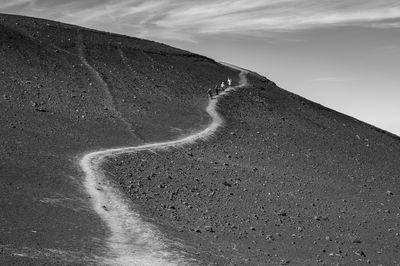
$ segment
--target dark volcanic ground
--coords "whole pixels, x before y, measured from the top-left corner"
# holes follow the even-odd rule
[[[84,151],[138,144],[169,138],[188,133],[208,123],[209,118],[204,109],[207,104],[206,89],[229,76],[236,77],[237,73],[207,58],[154,42],[86,29],[74,26],[38,19],[0,14],[0,157],[0,265],[16,264],[21,265],[87,263],[102,255],[103,241],[108,233],[102,222],[91,209],[82,186],[82,174],[76,164],[78,158]]]
[[[106,167],[144,215],[156,223],[172,238],[182,239],[190,253],[204,263],[231,264],[253,264],[334,265],[398,265],[400,261],[400,184],[400,143],[399,138],[343,115],[284,91],[271,84],[267,85],[253,77],[250,81],[252,85],[221,99],[220,111],[227,123],[213,138],[183,148],[156,153],[148,152],[131,155],[123,155],[108,162]]]

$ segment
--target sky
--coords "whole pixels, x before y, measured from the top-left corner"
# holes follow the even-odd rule
[[[45,18],[88,27],[157,41],[207,56],[219,61],[228,62],[257,72],[276,82],[280,87],[331,108],[396,134],[400,136],[400,0],[213,0],[77,0],[0,0],[0,12]]]

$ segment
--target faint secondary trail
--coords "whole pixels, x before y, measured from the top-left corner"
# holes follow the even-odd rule
[[[115,106],[114,99],[106,82],[101,75],[87,60],[85,56],[85,46],[82,39],[83,39],[82,35],[78,30],[77,40],[78,56],[83,64],[89,71],[93,76],[104,92],[104,105],[105,109],[112,113],[116,117],[127,127],[130,132],[137,136],[136,132],[132,128],[131,124],[125,120],[125,119]]]
[[[101,164],[106,158],[126,153],[134,153],[147,150],[162,150],[174,147],[180,147],[194,142],[200,139],[205,139],[215,133],[218,128],[224,123],[217,111],[218,98],[230,92],[247,84],[246,75],[247,71],[234,67],[242,72],[239,74],[240,80],[239,85],[227,89],[218,96],[210,100],[206,110],[212,119],[211,123],[203,130],[192,135],[182,137],[175,140],[146,144],[137,146],[107,149],[86,153],[79,159],[79,164],[85,174],[84,185],[85,189],[90,196],[92,207],[105,223],[109,229],[109,236],[107,240],[108,253],[104,258],[100,258],[98,263],[114,265],[184,265],[196,262],[185,258],[183,253],[170,250],[179,246],[179,243],[167,240],[156,227],[142,219],[139,214],[132,209],[130,200],[125,197],[106,177],[101,168]]]

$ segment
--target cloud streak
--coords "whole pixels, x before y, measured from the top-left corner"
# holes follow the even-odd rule
[[[339,82],[346,82],[352,80],[350,79],[335,77],[328,76],[326,77],[322,77],[316,78],[311,80],[311,82],[336,82],[334,83]]]
[[[268,35],[269,33],[297,31],[325,27],[354,26],[365,27],[396,28],[400,27],[400,3],[396,0],[349,0],[345,1],[315,0],[209,0],[202,1],[188,0],[98,0],[74,1],[54,0],[5,0],[0,6],[0,12],[22,14],[60,20],[66,22],[138,36],[159,39],[180,39],[192,40],[201,35],[231,34],[252,35]]]

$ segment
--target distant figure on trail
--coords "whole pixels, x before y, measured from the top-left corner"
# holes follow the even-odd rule
[[[230,77],[228,77],[227,81],[229,88],[231,85],[231,83],[232,81]]]
[[[218,97],[219,93],[219,90],[217,85],[216,84],[214,91],[215,89],[215,93]]]
[[[223,81],[220,86],[221,86],[222,91],[226,90],[225,89],[225,84]]]
[[[212,99],[212,91],[210,87],[207,92],[210,99]]]

